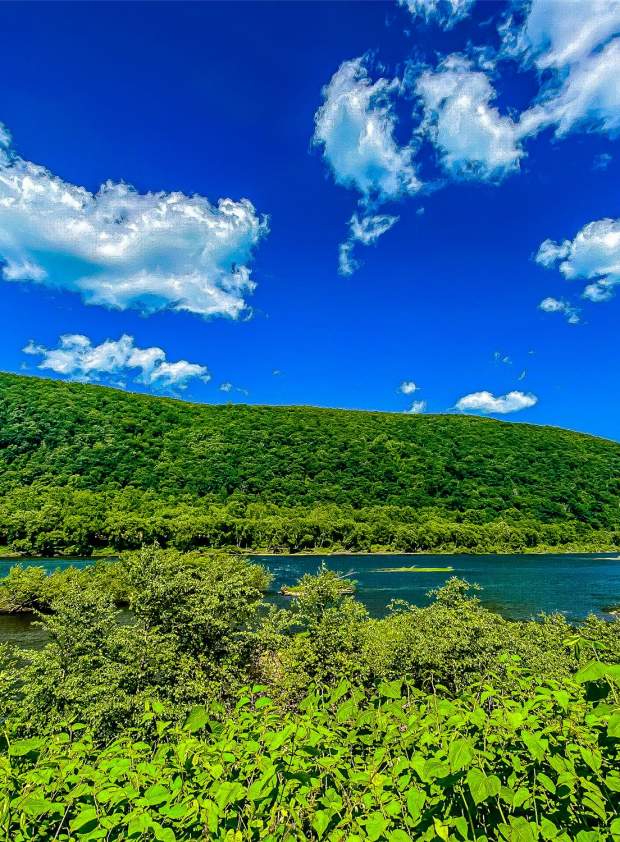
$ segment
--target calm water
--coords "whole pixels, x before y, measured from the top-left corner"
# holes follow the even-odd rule
[[[441,585],[451,576],[459,576],[482,586],[481,599],[486,606],[509,618],[529,619],[543,612],[562,612],[572,622],[580,622],[590,613],[608,617],[607,609],[620,606],[620,559],[617,554],[594,554],[550,555],[496,555],[474,556],[468,555],[364,556],[254,556],[254,560],[268,568],[274,575],[274,591],[285,585],[292,585],[305,573],[315,573],[323,560],[331,569],[350,574],[357,581],[358,595],[374,616],[384,616],[391,599],[403,599],[417,606],[429,603],[428,591]],[[30,617],[0,615],[0,642],[10,641],[19,645],[40,646],[45,642],[45,633],[33,625]],[[72,566],[83,567],[93,563],[90,559],[67,560],[51,559],[37,559],[31,561],[21,560],[21,564],[36,564],[51,570]],[[381,573],[381,567],[423,567],[454,567],[453,572],[419,573]],[[5,576],[15,561],[0,561],[0,577]],[[278,602],[286,602],[285,598],[278,598]]]
[[[274,588],[293,584],[303,573],[315,573],[322,560],[332,569],[351,574],[357,582],[357,594],[373,615],[382,617],[392,599],[402,599],[419,606],[428,604],[427,591],[440,586],[451,576],[458,576],[483,587],[480,599],[486,606],[512,619],[529,619],[541,613],[562,612],[571,622],[580,622],[590,613],[609,617],[605,610],[620,605],[620,559],[617,553],[611,554],[541,555],[494,555],[336,556],[314,557],[288,556],[258,556],[254,559],[265,565],[275,576]],[[425,567],[454,567],[453,572],[429,573],[381,573],[381,567]]]

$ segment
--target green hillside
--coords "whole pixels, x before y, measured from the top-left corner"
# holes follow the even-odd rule
[[[371,545],[416,550],[458,546],[480,549],[501,539],[510,548],[569,544],[605,530],[604,545],[614,544],[614,531],[620,528],[620,444],[560,429],[453,415],[420,416],[296,407],[209,406],[117,391],[107,388],[0,373],[0,540],[17,548],[47,552],[92,546],[131,546],[152,538],[181,545],[214,544],[247,547],[305,549],[321,546],[368,550]]]

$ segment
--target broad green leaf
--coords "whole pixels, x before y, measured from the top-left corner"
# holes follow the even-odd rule
[[[14,742],[9,746],[9,755],[17,757],[27,755],[33,752],[39,751],[45,744],[45,740],[33,737],[33,738],[26,739]]]
[[[205,726],[209,720],[209,715],[206,708],[200,705],[192,708],[185,720],[182,728],[192,733],[197,732]]]
[[[93,808],[89,808],[80,812],[70,823],[70,829],[74,832],[80,834],[85,833],[94,828],[97,823],[98,819],[97,811]]]
[[[477,768],[471,768],[467,774],[467,783],[473,800],[476,805],[480,804],[488,797],[487,778],[483,771]]]
[[[331,820],[330,814],[324,810],[319,810],[314,812],[311,821],[312,826],[316,832],[319,839],[322,838]]]
[[[376,842],[384,833],[388,825],[387,819],[379,812],[373,812],[365,822],[365,826],[368,839],[372,842]]]
[[[398,680],[388,682],[379,683],[378,690],[381,696],[392,699],[397,699],[401,698],[402,681]]]
[[[450,744],[448,756],[451,772],[458,772],[470,765],[474,757],[474,751],[469,741],[461,738],[456,740]]]

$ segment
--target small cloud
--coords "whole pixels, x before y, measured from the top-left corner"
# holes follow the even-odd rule
[[[606,170],[613,159],[612,155],[608,153],[602,153],[594,157],[592,168],[593,170],[598,171]]]
[[[520,381],[524,380],[526,376],[527,372],[527,371],[525,368],[519,375],[517,379]]]
[[[413,17],[423,17],[427,23],[433,20],[446,29],[449,29],[469,14],[475,0],[399,0],[399,5],[406,7]]]
[[[339,247],[339,273],[345,276],[353,274],[361,265],[360,261],[353,257],[353,252],[356,242],[366,246],[373,244],[397,222],[400,217],[391,215],[379,214],[358,216],[358,214],[354,214],[349,221],[350,235]]]
[[[421,216],[425,214],[425,207],[422,206],[416,209],[416,215]]]
[[[246,396],[249,395],[249,391],[243,388],[234,386],[231,382],[223,382],[219,387],[220,391],[227,393],[234,391],[242,394]]]
[[[539,307],[543,312],[550,313],[559,313],[564,315],[569,324],[578,324],[580,321],[580,310],[563,299],[556,299],[552,297],[547,297],[540,302]]]
[[[539,401],[535,395],[514,390],[502,396],[494,396],[490,391],[481,391],[469,394],[459,399],[456,404],[456,409],[464,412],[471,411],[478,411],[483,413],[500,414],[506,414],[534,406]]]
[[[416,400],[418,401],[414,401],[409,409],[404,411],[408,414],[422,414],[425,410],[427,405],[426,401],[420,400]]]
[[[280,376],[284,373],[279,369],[273,369],[272,374],[272,376]]]
[[[502,352],[496,350],[493,355],[495,362],[507,365],[511,365],[512,361],[510,357]]]
[[[399,390],[402,394],[409,395],[415,393],[419,388],[415,382],[411,381],[404,381],[399,385]]]
[[[124,334],[119,340],[107,339],[99,345],[93,345],[89,337],[79,334],[67,334],[60,337],[58,348],[49,349],[30,340],[22,350],[25,354],[42,356],[38,369],[49,370],[73,380],[84,381],[104,381],[112,385],[124,384],[125,375],[134,376],[135,382],[155,387],[166,388],[174,387],[184,389],[190,379],[198,379],[206,382],[211,378],[206,366],[184,360],[168,362],[164,350],[158,347],[140,348],[135,345],[133,337]]]

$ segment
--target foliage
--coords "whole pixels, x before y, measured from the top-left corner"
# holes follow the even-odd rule
[[[357,840],[470,840],[488,838],[511,840],[617,840],[620,836],[618,816],[620,721],[617,693],[617,667],[611,692],[596,702],[584,700],[579,682],[606,677],[612,670],[595,661],[591,672],[560,688],[555,682],[540,682],[529,699],[529,678],[522,675],[523,697],[501,694],[491,683],[451,700],[425,695],[398,680],[383,684],[369,697],[343,680],[331,693],[311,692],[295,712],[282,712],[258,685],[247,690],[225,722],[217,706],[193,708],[181,727],[173,727],[153,704],[144,716],[155,725],[158,738],[148,742],[127,733],[100,751],[82,731],[61,732],[50,740],[32,738],[12,741],[0,767],[0,826],[10,840],[163,840]]]
[[[590,619],[577,630],[559,616],[512,624],[482,607],[466,582],[452,578],[426,609],[395,603],[389,616],[374,621],[329,569],[303,578],[289,609],[269,608],[260,602],[268,574],[242,557],[213,553],[207,557],[152,548],[124,556],[117,565],[132,613],[119,615],[97,567],[47,579],[57,588],[42,619],[51,639],[43,651],[0,652],[0,832],[9,840],[199,840],[442,840],[619,840],[620,623]]]
[[[30,555],[86,554],[97,548],[131,549],[153,541],[183,550],[204,547],[299,551],[316,549],[426,551],[525,551],[555,547],[602,550],[620,548],[620,444],[557,429],[453,415],[419,416],[295,407],[204,406],[107,389],[0,373],[0,543]]]

